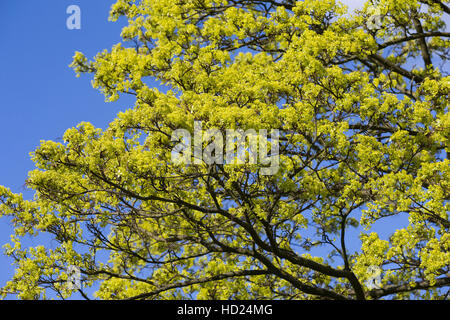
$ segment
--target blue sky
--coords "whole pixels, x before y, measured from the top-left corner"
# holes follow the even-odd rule
[[[115,0],[63,0],[25,1],[3,0],[0,3],[0,37],[2,41],[2,47],[0,51],[0,92],[1,96],[0,131],[2,153],[0,159],[0,184],[9,187],[14,192],[23,193],[27,199],[33,195],[22,187],[28,173],[34,167],[29,155],[39,144],[40,140],[56,140],[62,137],[65,130],[76,125],[82,121],[88,121],[103,129],[115,116],[119,111],[130,107],[130,100],[122,99],[115,103],[105,103],[103,95],[91,87],[89,76],[76,78],[72,69],[68,67],[75,51],[80,51],[90,57],[120,41],[120,31],[125,21],[108,22],[108,10]],[[66,12],[67,6],[77,4],[81,9],[81,30],[69,30],[66,26],[66,21],[69,16]],[[0,254],[0,288],[12,275],[14,270],[10,259]],[[9,241],[12,229],[6,219],[0,219],[0,246]],[[38,245],[38,239],[30,239],[31,243]]]

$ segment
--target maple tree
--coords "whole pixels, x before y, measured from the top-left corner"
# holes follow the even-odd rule
[[[21,299],[46,298],[51,290],[65,298],[78,291],[87,299],[86,289],[98,283],[97,299],[442,299],[449,285],[450,238],[448,221],[450,182],[449,150],[450,120],[448,109],[450,78],[445,71],[449,42],[443,17],[450,15],[450,7],[438,0],[369,0],[360,11],[350,14],[344,5],[334,1],[244,0],[118,0],[111,8],[110,19],[126,18],[128,22],[121,35],[124,41],[90,59],[77,52],[71,65],[77,73],[93,74],[93,85],[111,102],[125,95],[135,96],[135,106],[119,114],[104,131],[86,122],[65,131],[63,142],[45,141],[31,154],[37,169],[30,172],[26,185],[36,193],[31,201],[0,186],[0,215],[11,217],[15,230],[4,252],[15,259],[16,273],[2,290],[4,296],[15,294]],[[201,121],[204,128],[280,130],[279,169],[272,175],[259,175],[262,164],[181,164],[171,161],[173,131],[181,128],[193,133],[195,121]],[[52,236],[52,246],[22,247],[23,236],[45,234]],[[377,224],[402,216],[408,225],[394,225],[388,238],[375,231]],[[83,288],[66,287],[69,265],[80,268]],[[368,285],[370,266],[382,268],[381,284],[375,288]],[[167,91],[150,86],[150,78],[166,87]],[[348,235],[359,233],[358,242]]]

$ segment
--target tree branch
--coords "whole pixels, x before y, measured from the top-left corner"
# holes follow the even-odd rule
[[[424,37],[419,37],[418,40],[421,50],[422,57],[425,64],[425,68],[427,69],[428,67],[432,65],[431,57],[429,51],[427,44]],[[414,26],[417,32],[417,33],[422,34],[424,33],[421,22],[418,18],[418,14],[416,10],[414,10],[413,13],[413,20]]]
[[[450,14],[450,8],[445,5],[439,0],[427,0],[429,1],[423,0],[419,0],[419,2],[429,5],[434,4],[438,4],[439,6],[445,13]]]
[[[435,37],[439,36],[444,37],[450,37],[450,33],[446,32],[433,32],[427,33],[421,32],[423,33],[416,33],[409,36],[404,37],[397,39],[389,41],[379,45],[378,49],[383,49],[389,46],[413,40],[415,40],[430,37]]]
[[[369,59],[373,62],[385,68],[404,76],[412,81],[417,82],[415,83],[420,83],[424,81],[424,78],[409,71],[389,61],[378,54],[371,54],[370,56],[369,54]]]
[[[367,293],[373,298],[378,298],[389,295],[399,293],[431,288],[449,286],[450,284],[450,277],[442,278],[436,279],[436,283],[432,285],[427,280],[423,281],[415,282],[413,286],[408,284],[394,285],[386,286],[385,288],[373,289]]]
[[[206,278],[189,280],[184,282],[180,282],[167,285],[146,293],[141,294],[131,297],[124,299],[127,300],[135,300],[148,298],[165,291],[172,289],[180,288],[196,284],[207,283],[213,281],[218,281],[230,278],[248,276],[252,276],[270,274],[269,270],[242,270],[240,271],[230,272],[212,276]]]

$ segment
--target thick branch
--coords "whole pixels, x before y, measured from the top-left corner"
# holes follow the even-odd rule
[[[427,68],[432,65],[431,57],[429,51],[427,44],[424,37],[420,37],[422,38],[418,38],[418,40],[420,47],[423,60],[424,60],[425,66]],[[413,20],[414,26],[416,30],[419,34],[423,34],[424,33],[421,22],[420,21],[417,16],[418,16],[417,12],[413,12]]]
[[[404,76],[412,81],[417,82],[415,83],[420,83],[424,81],[424,78],[409,71],[389,61],[381,56],[377,54],[371,54],[369,57],[370,60],[386,69],[388,69],[399,74]]]
[[[428,37],[439,37],[437,36],[446,37],[450,37],[450,33],[446,32],[433,32],[427,33],[421,32],[423,33],[416,33],[409,36],[404,37],[397,39],[385,42],[385,43],[379,45],[379,49],[383,49],[389,46],[413,40],[422,39],[424,39]]]
[[[448,286],[450,285],[450,277],[445,278],[441,278],[437,279],[435,284],[431,285],[429,281],[423,281],[417,282],[412,286],[408,284],[394,285],[386,286],[385,288],[377,289],[373,289],[367,293],[373,298],[378,298],[392,294],[407,292],[424,289],[428,289],[432,288]]]
[[[230,272],[212,276],[206,278],[189,280],[184,282],[180,282],[167,285],[146,293],[141,294],[131,297],[130,297],[125,300],[135,300],[148,298],[158,294],[165,291],[172,289],[180,288],[197,284],[206,283],[213,281],[218,281],[230,278],[240,277],[244,276],[248,276],[263,275],[271,273],[266,270],[242,270],[240,271]]]

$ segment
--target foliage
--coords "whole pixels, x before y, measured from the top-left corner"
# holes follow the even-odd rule
[[[99,283],[95,297],[103,299],[293,299],[442,299],[449,284],[450,238],[448,221],[450,182],[449,150],[450,122],[448,107],[450,79],[445,70],[450,34],[445,32],[444,15],[450,15],[450,9],[439,0],[374,0],[354,14],[347,13],[346,7],[336,1],[242,0],[118,0],[111,8],[110,19],[127,18],[128,22],[121,35],[124,41],[90,60],[77,51],[72,66],[77,73],[93,74],[93,84],[110,102],[125,94],[135,96],[135,106],[119,114],[104,131],[87,122],[65,131],[63,143],[45,141],[31,154],[37,168],[28,175],[27,186],[36,192],[30,201],[0,186],[0,215],[11,217],[16,231],[4,252],[15,259],[16,273],[2,290],[23,299],[46,298],[53,289],[62,298],[75,293],[65,285],[69,265],[81,268],[84,295],[86,288]],[[193,131],[194,120],[200,120],[206,128],[275,129],[281,130],[280,167],[275,175],[259,175],[260,164],[182,165],[171,162],[172,131],[181,128]],[[22,248],[23,236],[51,235],[53,245]],[[368,267],[375,265],[383,268],[381,289],[367,287]],[[387,238],[374,229],[384,221],[393,228]],[[375,28],[367,25],[375,7],[382,20]],[[158,81],[166,90],[150,87],[150,79]],[[391,225],[403,217],[408,225]],[[356,232],[360,234],[360,242],[348,236]]]

